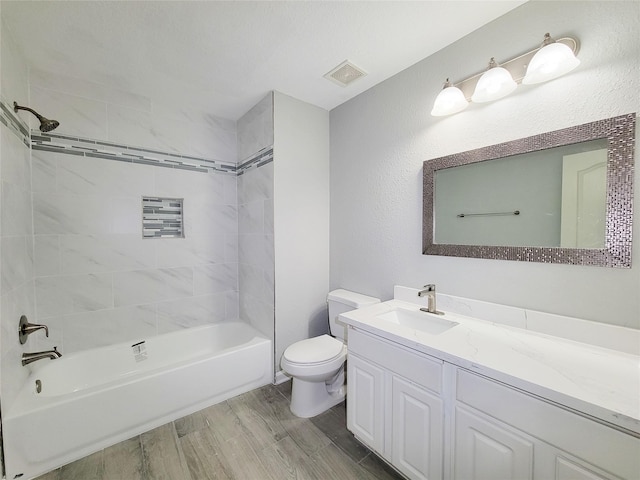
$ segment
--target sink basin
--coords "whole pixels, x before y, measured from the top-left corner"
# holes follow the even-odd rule
[[[377,315],[377,318],[396,324],[431,334],[437,335],[442,333],[457,325],[458,322],[451,321],[426,312],[410,310],[401,308],[397,308],[383,314]]]

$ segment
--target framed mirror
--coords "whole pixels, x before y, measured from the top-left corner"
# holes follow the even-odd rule
[[[425,161],[423,165],[423,254],[451,256],[629,268],[631,264],[635,122],[635,114],[628,114],[517,140]]]

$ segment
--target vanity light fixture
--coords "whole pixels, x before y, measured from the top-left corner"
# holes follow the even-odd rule
[[[573,70],[581,63],[575,56],[574,51],[566,45],[558,42],[551,38],[550,34],[546,33],[541,47],[533,57],[528,65],[526,74],[522,81],[523,84],[535,84],[544,82],[561,76]]]
[[[478,103],[488,102],[502,98],[515,90],[517,86],[516,82],[514,81],[510,72],[496,63],[493,57],[490,60],[487,70],[479,79],[472,97],[472,101]]]
[[[431,112],[431,116],[443,116],[457,113],[465,109],[471,101],[475,103],[489,102],[502,98],[515,90],[518,84],[535,84],[554,79],[571,71],[578,66],[580,62],[576,57],[579,47],[578,41],[570,37],[566,37],[555,40],[547,33],[541,46],[519,56],[510,59],[498,65],[493,57],[486,71],[474,75],[452,85],[448,78],[443,89],[436,98]]]
[[[465,109],[469,104],[462,91],[451,84],[448,77],[442,89],[438,95],[434,103],[434,106],[431,112],[431,116],[443,116],[457,113]]]

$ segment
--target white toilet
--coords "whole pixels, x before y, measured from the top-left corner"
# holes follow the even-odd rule
[[[341,289],[328,293],[329,324],[331,336],[327,334],[293,343],[285,351],[281,360],[281,367],[284,372],[293,378],[290,410],[296,416],[306,418],[316,416],[344,400],[346,393],[344,366],[347,354],[346,339],[346,327],[337,321],[339,314],[355,309],[379,303],[380,299]]]

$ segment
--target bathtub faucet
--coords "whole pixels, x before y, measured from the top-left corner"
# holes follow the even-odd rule
[[[54,359],[60,358],[63,355],[57,351],[57,347],[54,346],[53,350],[44,351],[29,353],[22,353],[22,365],[24,366],[31,363],[45,358]]]

